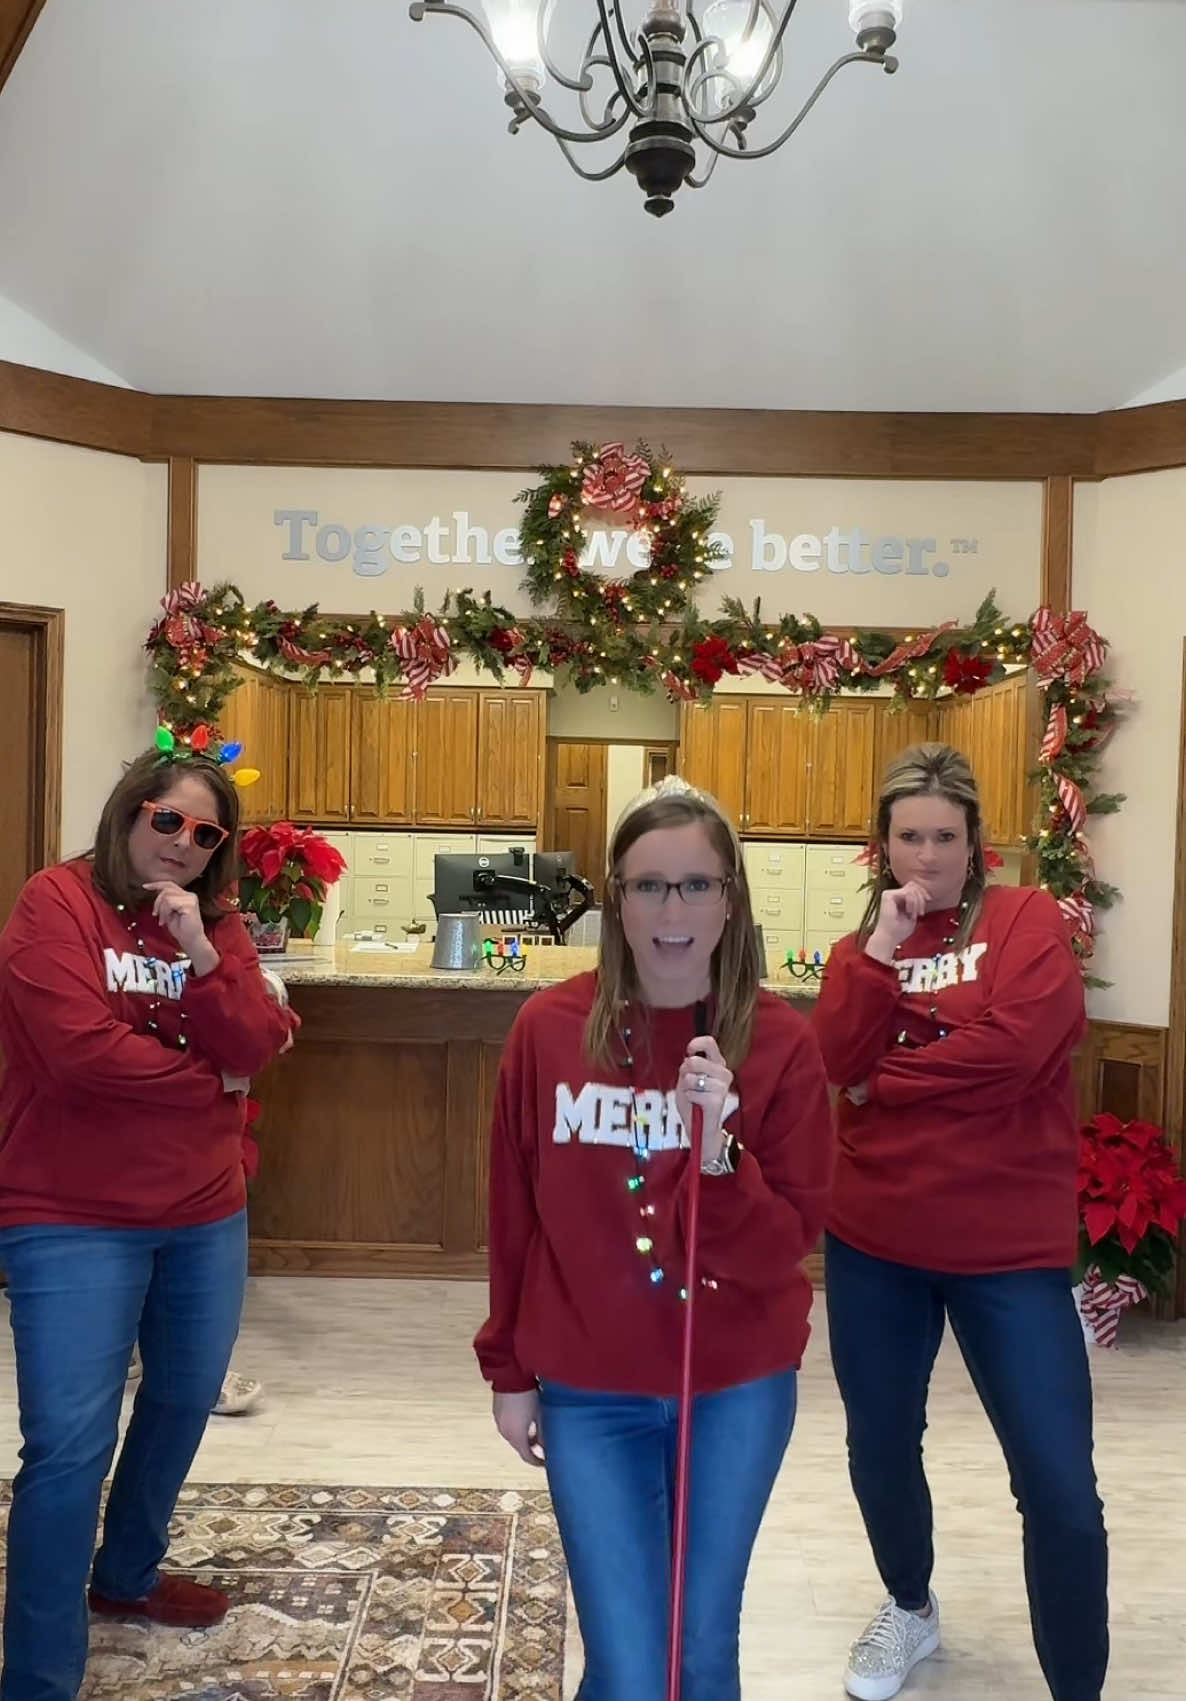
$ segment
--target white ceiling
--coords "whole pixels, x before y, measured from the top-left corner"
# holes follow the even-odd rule
[[[144,390],[313,396],[792,408],[1092,410],[1124,403],[1182,367],[1186,352],[1182,161],[1186,156],[1186,6],[1175,0],[906,0],[896,78],[859,66],[843,72],[788,147],[766,162],[722,163],[706,191],[681,193],[669,219],[652,220],[628,176],[583,185],[540,131],[510,137],[494,71],[475,35],[453,18],[411,23],[402,0],[49,0],[0,100],[0,294],[104,367]],[[800,94],[848,43],[847,0],[801,0],[789,33],[790,82]],[[592,15],[592,0],[563,0],[562,15]]]

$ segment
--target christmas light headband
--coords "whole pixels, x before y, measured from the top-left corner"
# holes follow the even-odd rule
[[[213,748],[213,735],[210,727],[204,723],[179,739],[170,726],[164,725],[158,727],[155,738],[155,746],[160,753],[158,761],[161,765],[189,760],[196,756],[225,767],[236,761],[243,753],[244,746],[238,742],[228,742]],[[261,778],[260,769],[245,767],[238,770],[230,776],[237,788],[243,789],[257,782]]]

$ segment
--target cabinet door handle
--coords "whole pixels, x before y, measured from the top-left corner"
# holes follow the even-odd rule
[[[477,812],[477,819],[481,821],[483,812],[481,807],[478,805]]]

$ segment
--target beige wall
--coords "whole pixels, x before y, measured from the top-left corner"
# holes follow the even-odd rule
[[[1090,1009],[1095,1016],[1161,1026],[1168,1020],[1183,639],[1186,634],[1186,574],[1183,570],[1183,543],[1186,532],[1186,469],[1114,479],[1077,488],[1074,521],[1073,603],[1111,645],[1107,672],[1116,685],[1136,694],[1128,716],[1107,747],[1100,764],[1100,787],[1128,796],[1118,816],[1093,818],[1089,835],[1101,878],[1120,886],[1124,899],[1103,918],[1095,967],[1113,987],[1091,994]]]
[[[607,827],[606,842],[608,851],[616,823],[627,805],[643,789],[643,747],[636,745],[609,747],[607,764]]]
[[[657,743],[675,742],[679,736],[679,708],[669,701],[661,688],[647,697],[624,687],[596,689],[583,694],[571,686],[556,691],[549,702],[548,731],[551,736],[582,740],[648,740]]]
[[[64,608],[66,615],[64,700],[62,854],[72,854],[89,844],[102,802],[119,773],[121,760],[149,744],[155,717],[146,685],[144,641],[166,583],[166,474],[163,466],[0,432],[0,489],[3,493],[3,549],[0,553],[0,601]]]

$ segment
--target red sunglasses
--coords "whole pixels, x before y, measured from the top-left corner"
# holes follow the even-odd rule
[[[163,836],[172,837],[188,828],[193,844],[199,849],[206,851],[215,851],[229,838],[229,831],[216,823],[193,817],[173,807],[145,800],[141,805],[141,809],[149,813],[151,830]]]

